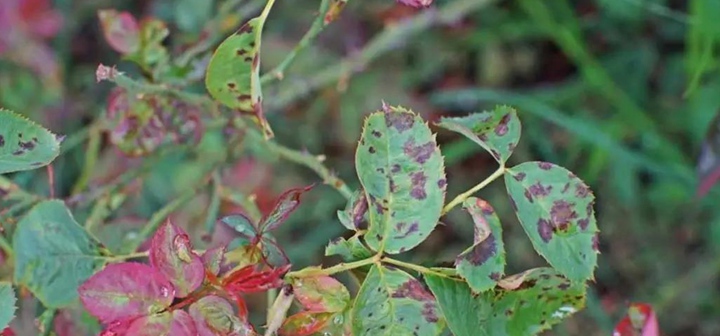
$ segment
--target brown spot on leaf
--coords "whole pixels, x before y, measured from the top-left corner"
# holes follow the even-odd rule
[[[578,220],[578,224],[581,230],[585,230],[588,227],[589,223],[589,218],[585,218]]]
[[[415,141],[412,137],[404,144],[403,148],[404,154],[408,156],[418,163],[423,164],[432,156],[435,150],[435,144],[431,141],[419,146],[415,146]]]
[[[490,233],[487,238],[478,244],[474,246],[470,252],[462,256],[462,259],[467,260],[471,264],[475,266],[479,266],[485,263],[489,259],[496,254],[497,250],[496,245],[496,240],[493,234],[494,233]],[[460,257],[456,261],[457,265],[461,259]]]
[[[17,156],[21,155],[25,152],[21,149],[18,149],[13,152],[12,151],[12,155]]]
[[[500,154],[497,150],[493,149],[490,150],[491,154],[495,159],[499,160],[500,158]]]
[[[593,250],[599,252],[599,234],[596,233],[593,237],[592,240],[592,246]]]
[[[518,174],[513,175],[513,177],[516,181],[520,182],[526,177],[526,173],[522,172],[516,173]]]
[[[421,200],[425,199],[427,196],[425,189],[425,185],[427,180],[425,173],[421,171],[417,172],[411,174],[411,187],[410,196],[416,199]]]
[[[531,193],[530,194],[530,190],[527,189],[524,191],[524,195],[527,200],[531,203],[533,203],[533,199]]]
[[[0,147],[3,147],[5,145],[5,141],[3,136],[1,134],[0,137]]]
[[[495,281],[499,281],[501,277],[501,274],[498,272],[492,272],[489,276],[490,279]]]
[[[586,214],[587,216],[591,216],[593,212],[593,205],[594,204],[590,203],[586,206]]]
[[[421,313],[425,320],[430,323],[435,323],[439,321],[438,314],[437,316],[435,304],[432,302],[426,302],[423,307],[423,309]]]
[[[534,196],[538,196],[543,197],[549,195],[550,191],[552,190],[552,186],[548,185],[549,186],[543,186],[540,182],[536,182],[536,183],[530,186],[529,189],[530,193]]]
[[[384,168],[377,168],[376,171],[377,172],[381,174],[384,174],[385,172]]]
[[[392,169],[391,167],[391,171],[392,173],[396,173],[400,172],[401,168],[399,164],[393,164]]]
[[[442,189],[446,187],[447,183],[446,179],[440,179],[439,181],[438,179],[437,185]]]
[[[243,49],[236,49],[236,55],[238,56],[242,56],[246,54],[247,52]]]
[[[397,226],[395,227],[396,231],[401,232],[401,234],[395,236],[396,239],[403,239],[414,233],[418,231],[419,227],[419,226],[418,222],[414,222],[408,226],[406,222],[401,222],[395,225]]]
[[[551,219],[555,228],[564,231],[566,231],[569,226],[571,220],[577,218],[577,214],[572,208],[574,204],[569,203],[564,200],[554,200],[551,210],[550,208]]]
[[[247,33],[248,34],[253,32],[253,28],[249,23],[245,23],[238,31],[238,34],[243,34]]]
[[[368,204],[367,199],[362,195],[359,200],[357,200],[353,206],[353,223],[356,228],[360,228],[362,221],[363,223],[364,216],[368,209]]]
[[[380,138],[381,137],[381,133],[380,132],[376,130],[372,130],[371,134],[377,138]]]
[[[570,186],[570,183],[569,182],[565,184],[561,192],[563,193],[563,194],[567,192]]]
[[[414,117],[412,114],[403,112],[385,112],[385,120],[387,128],[394,127],[400,133],[404,132],[412,127],[414,123]]]
[[[588,187],[584,184],[583,183],[579,183],[576,185],[575,196],[579,198],[583,198],[587,197],[590,193],[590,191]]]
[[[499,124],[496,126],[494,131],[496,135],[500,136],[504,136],[508,131],[508,124],[510,120],[510,114],[506,114],[501,120]]]
[[[551,163],[545,162],[538,162],[538,167],[543,170],[547,170],[551,169],[553,165]]]
[[[240,101],[252,100],[252,96],[248,94],[240,94],[242,95],[238,95],[237,98]]]
[[[374,154],[376,151],[374,147],[372,146],[371,145],[368,149],[369,153]]]
[[[564,282],[558,285],[558,289],[563,290],[567,290],[570,286],[570,284],[566,282]]]
[[[539,219],[537,224],[538,228],[538,232],[543,242],[547,243],[552,239],[553,229],[553,228],[550,222],[546,219],[540,218],[542,219]]]
[[[390,191],[394,193],[395,192],[397,191],[397,185],[395,183],[393,178],[391,177],[389,177],[389,187]]]
[[[34,149],[35,145],[36,144],[32,141],[22,142],[24,141],[19,141],[18,144],[18,146],[24,150],[25,150],[29,151]]]
[[[433,301],[434,297],[428,292],[418,280],[414,279],[410,279],[404,283],[392,294],[392,298],[407,298],[412,299],[418,301]]]
[[[244,62],[251,63],[249,62],[253,62],[252,66],[253,66],[254,69],[254,59],[251,57],[245,57],[244,60]]]

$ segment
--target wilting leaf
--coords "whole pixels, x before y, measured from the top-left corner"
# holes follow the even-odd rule
[[[251,325],[245,320],[241,320],[235,313],[231,304],[221,297],[211,295],[202,298],[190,306],[189,312],[195,323],[199,336],[232,335],[243,336],[248,335],[254,335],[254,331]]]
[[[574,284],[555,271],[549,268],[537,268],[526,275],[523,282],[514,290],[503,290],[487,291],[474,296],[466,282],[433,275],[426,275],[426,280],[435,297],[452,333],[457,336],[477,336],[534,335],[548,329],[584,306],[585,298],[585,284]]]
[[[344,238],[340,237],[331,241],[325,249],[325,256],[337,255],[341,256],[346,262],[351,261],[355,261],[368,258],[374,254],[363,245],[358,236],[353,236],[347,240]]]
[[[331,323],[336,314],[335,313],[321,312],[300,312],[286,319],[279,331],[280,336],[303,336],[312,335],[321,331]]]
[[[278,197],[278,199],[272,211],[261,220],[259,226],[260,230],[264,233],[274,230],[284,223],[287,218],[300,204],[300,196],[305,192],[309,191],[313,186],[303,188],[297,188],[288,190]]]
[[[249,113],[254,115],[256,121],[262,128],[267,139],[273,138],[273,133],[264,115],[262,105],[262,96],[259,73],[260,65],[260,58],[261,34],[264,22],[259,18],[254,18],[241,27],[238,31],[223,41],[214,52],[207,69],[205,82],[208,91],[213,98],[223,104],[242,113]]]
[[[463,252],[456,258],[455,262],[457,273],[467,280],[474,292],[479,293],[494,287],[496,282],[504,275],[505,256],[504,245],[502,239],[502,228],[499,218],[490,204],[483,200],[472,197],[464,201],[464,208],[471,214],[474,224],[474,245]]]
[[[499,163],[504,164],[508,159],[517,145],[521,134],[521,124],[514,109],[507,106],[498,106],[492,111],[471,114],[464,117],[446,117],[441,119],[438,126],[460,133],[481,146],[493,156]]]
[[[121,321],[159,312],[170,306],[173,300],[175,291],[171,282],[149,265],[133,262],[122,263],[109,265],[99,272],[88,279],[79,289],[81,301],[87,310],[105,324]]]
[[[204,266],[200,257],[192,251],[192,246],[189,237],[184,230],[173,224],[167,220],[156,232],[151,240],[150,255],[150,261],[153,267],[169,279],[174,285],[176,297],[183,298],[196,289],[202,284],[205,275]]]
[[[356,230],[360,229],[362,224],[365,220],[368,208],[367,200],[363,191],[359,190],[354,192],[347,204],[346,208],[343,210],[338,210],[337,214],[338,218],[343,226],[350,230]]]
[[[3,302],[0,306],[0,331],[6,328],[15,316],[16,307],[15,305],[17,300],[11,283],[7,282],[0,282],[0,302]]]
[[[126,332],[126,335],[141,336],[172,335],[173,336],[195,336],[198,334],[193,320],[188,313],[182,310],[175,310],[171,313],[167,312],[145,316],[135,319]]]
[[[19,223],[13,237],[13,245],[15,253],[15,268],[14,277],[15,283],[25,285],[47,308],[59,308],[70,304],[78,297],[77,288],[105,263],[100,257],[100,246],[75,220],[62,201],[48,200],[40,203],[31,209]]]
[[[0,108],[0,174],[19,171],[34,169],[45,166],[54,160],[59,154],[59,149],[60,143],[56,135],[22,116],[7,110]]]
[[[632,303],[629,308],[627,315],[617,324],[614,330],[613,336],[659,336],[660,332],[656,315],[653,309],[649,304],[641,303]]]
[[[223,278],[223,286],[226,291],[233,293],[251,293],[281,287],[283,284],[282,276],[289,270],[290,265],[285,266],[268,270],[264,270],[256,265],[250,265],[235,271]]]
[[[444,328],[444,324],[433,295],[425,289],[421,283],[410,275],[399,269],[391,269],[383,267],[373,266],[366,278],[355,300],[352,315],[352,329],[354,335],[411,335],[415,333],[419,335],[438,335]]]
[[[399,253],[413,248],[425,240],[437,224],[444,201],[446,183],[442,156],[433,135],[425,122],[413,112],[400,108],[385,106],[383,111],[373,113],[366,120],[361,139],[356,152],[356,167],[359,179],[364,188],[368,202],[369,227],[365,237],[367,244],[376,251],[383,250],[388,253]]]
[[[140,44],[140,29],[138,24],[134,17],[129,12],[119,12],[113,9],[107,9],[98,11],[98,17],[106,40],[113,49],[123,54],[130,54],[139,50]]]
[[[296,279],[293,284],[296,299],[301,303],[305,310],[312,312],[339,312],[345,309],[350,301],[350,294],[343,284],[329,276],[317,276],[313,277],[305,277]]]
[[[219,273],[224,260],[225,248],[226,247],[222,246],[220,247],[216,247],[208,250],[203,254],[201,258],[204,265],[206,269],[215,275]]]
[[[588,186],[574,174],[562,167],[547,162],[527,162],[509,169],[505,175],[506,187],[517,215],[535,250],[541,255],[556,269],[573,281],[582,281],[593,278],[594,269],[597,265],[598,243],[598,231],[593,207],[594,197]]]

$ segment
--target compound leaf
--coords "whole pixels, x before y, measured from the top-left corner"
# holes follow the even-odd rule
[[[11,283],[7,282],[0,282],[0,302],[2,302],[2,305],[0,305],[0,331],[6,328],[15,316],[16,307],[15,305],[17,300]]]
[[[444,328],[444,323],[439,312],[433,295],[425,289],[421,283],[402,270],[373,265],[357,295],[351,315],[352,319],[352,330],[354,335],[389,335],[438,335]]]
[[[60,143],[57,136],[41,126],[16,113],[0,108],[0,174],[35,169],[47,165],[55,159],[59,154],[59,149]]]
[[[155,233],[151,241],[150,254],[150,261],[153,267],[169,279],[174,285],[176,297],[183,298],[196,289],[201,285],[205,275],[205,269],[201,258],[193,251],[189,236],[184,230],[167,220]]]
[[[434,295],[452,333],[457,336],[480,336],[535,335],[551,327],[583,307],[585,303],[585,284],[573,283],[551,268],[537,268],[524,273],[520,278],[521,282],[512,290],[500,289],[483,292],[475,297],[466,282],[434,275],[426,275],[426,281]]]
[[[557,270],[573,281],[582,281],[593,278],[594,269],[597,265],[598,243],[598,231],[593,207],[594,197],[588,186],[576,176],[565,168],[546,162],[527,162],[507,170],[505,177],[506,187],[517,216],[537,252],[541,255]]]
[[[504,245],[502,239],[502,228],[499,218],[490,204],[483,200],[472,197],[464,201],[464,208],[472,217],[474,224],[474,245],[463,252],[456,258],[455,262],[457,273],[465,279],[475,293],[483,292],[495,286],[496,281],[504,275],[505,256]]]
[[[400,253],[413,248],[425,240],[437,224],[444,201],[446,183],[443,159],[434,136],[425,122],[417,114],[403,108],[385,106],[383,111],[373,113],[366,119],[360,142],[356,152],[356,168],[359,179],[364,188],[368,202],[369,227],[365,238],[367,243],[372,249],[389,253]]]
[[[14,275],[15,283],[25,285],[47,308],[58,308],[66,306],[77,300],[77,288],[104,264],[100,252],[100,246],[75,220],[63,202],[58,200],[48,200],[40,203],[31,209],[27,215],[19,222],[13,238],[16,265]]]
[[[159,312],[170,306],[173,300],[175,290],[172,284],[165,276],[148,265],[135,262],[122,263],[109,265],[91,277],[79,288],[80,300],[87,310],[105,324],[109,324]]]
[[[494,110],[471,114],[463,117],[443,117],[437,125],[444,128],[461,134],[480,145],[494,157],[499,163],[504,164],[508,159],[517,145],[521,134],[521,124],[515,110],[508,106],[497,106]]]
[[[231,304],[221,297],[211,295],[202,298],[190,306],[189,312],[195,323],[199,336],[229,335],[237,335],[242,336],[255,334],[251,325],[246,321],[239,318],[235,313]]]
[[[348,305],[350,301],[350,294],[344,285],[335,279],[329,276],[316,276],[314,277],[305,277],[297,279],[293,282],[295,297],[307,311],[314,312],[339,312],[344,310]]]
[[[262,128],[267,139],[273,138],[273,132],[264,115],[262,107],[262,96],[259,72],[260,64],[260,57],[261,33],[264,23],[262,19],[258,17],[250,20],[232,35],[227,38],[218,46],[211,59],[206,72],[206,87],[211,96],[219,102],[242,113],[249,113],[254,115],[255,120]]]

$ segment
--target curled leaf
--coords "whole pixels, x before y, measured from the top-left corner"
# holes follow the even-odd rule
[[[121,263],[109,265],[91,277],[79,287],[80,300],[87,310],[105,324],[136,318],[142,316],[159,312],[169,306],[173,301],[175,290],[171,282],[163,275],[148,265],[132,262]]]
[[[347,204],[345,210],[339,210],[337,213],[338,218],[343,226],[350,230],[357,230],[362,228],[362,225],[365,220],[368,209],[368,203],[363,190],[359,190],[354,192]]]
[[[475,294],[493,288],[497,280],[504,275],[505,257],[504,245],[502,239],[502,228],[499,218],[490,204],[483,200],[471,197],[464,202],[464,208],[472,217],[474,224],[474,245],[461,253],[455,261],[458,274],[465,278]]]
[[[196,289],[201,285],[205,275],[203,263],[199,256],[192,251],[192,247],[189,236],[180,228],[167,220],[156,232],[151,241],[150,254],[150,261],[154,268],[167,277],[174,285],[176,297],[184,297]]]

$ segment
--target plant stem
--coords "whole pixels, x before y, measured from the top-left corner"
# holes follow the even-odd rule
[[[220,203],[221,185],[222,183],[219,172],[216,169],[212,174],[212,182],[210,200],[205,221],[205,228],[208,236],[212,236],[215,228],[215,224],[219,213],[220,207]]]
[[[386,257],[380,261],[393,265],[402,267],[416,271],[423,274],[430,274],[445,277],[449,277],[449,275],[444,273],[438,272],[426,267],[406,262]]]
[[[123,255],[113,256],[103,258],[108,262],[114,262],[123,261],[129,259],[140,258],[149,256],[149,251],[145,251],[141,252],[136,252]]]
[[[287,273],[286,277],[300,278],[303,277],[325,275],[330,275],[341,272],[346,271],[364,266],[375,263],[379,262],[380,256],[376,255],[369,258],[353,262],[345,263],[341,263],[331,267],[323,269],[311,267],[303,269],[298,271],[292,272]]]
[[[499,167],[496,171],[487,178],[472,188],[465,192],[457,196],[449,203],[443,208],[442,213],[443,215],[447,213],[455,207],[465,201],[469,197],[489,184],[496,179],[504,174],[506,169],[504,165]]]
[[[265,21],[266,21],[269,14],[275,2],[275,0],[267,0],[267,1],[264,8],[259,17],[261,22],[263,26]]]
[[[14,252],[11,245],[8,240],[7,240],[3,234],[0,234],[0,249],[5,252],[5,257],[6,259],[11,260],[14,254]]]

